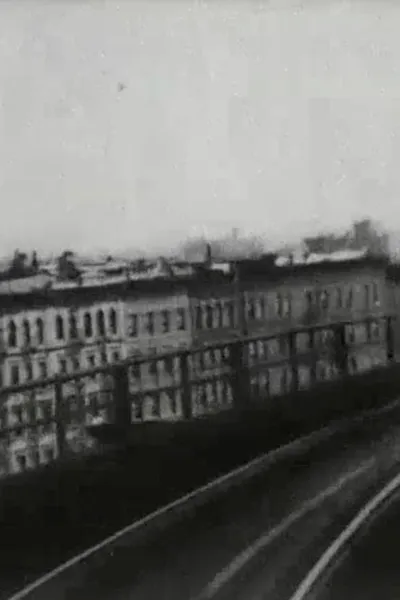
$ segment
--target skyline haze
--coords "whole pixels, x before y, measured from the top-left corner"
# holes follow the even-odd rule
[[[245,234],[263,235],[273,245],[289,243],[311,232],[347,229],[353,220],[369,215],[391,230],[400,230],[398,156],[400,147],[400,43],[397,28],[400,7],[390,2],[309,2],[305,8],[288,2],[229,1],[218,3],[167,1],[26,3],[13,0],[0,5],[0,195],[3,211],[0,228],[0,255],[8,254],[17,248],[48,253],[70,248],[83,253],[102,248],[113,253],[138,246],[146,251],[176,246],[190,236],[218,237],[237,227]]]

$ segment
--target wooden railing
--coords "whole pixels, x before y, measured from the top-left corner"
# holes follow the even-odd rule
[[[314,326],[305,326],[266,336],[248,337],[235,341],[214,343],[199,349],[165,353],[149,357],[127,359],[116,364],[1,389],[0,394],[0,467],[2,476],[29,469],[75,453],[87,452],[94,444],[93,430],[96,426],[108,424],[123,431],[146,422],[174,422],[197,419],[237,408],[242,408],[255,402],[268,402],[280,395],[311,387],[321,380],[330,380],[394,361],[393,316],[388,316]]]

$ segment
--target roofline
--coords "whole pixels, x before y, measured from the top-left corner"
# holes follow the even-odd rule
[[[204,267],[198,269],[195,275],[173,278],[160,278],[148,280],[130,280],[110,285],[99,284],[92,287],[78,286],[66,289],[43,289],[21,294],[8,294],[0,295],[0,311],[9,310],[14,313],[21,310],[67,305],[74,306],[79,305],[83,306],[109,300],[122,300],[146,296],[162,296],[178,294],[187,294],[192,297],[197,292],[215,289],[228,288],[234,283],[234,274],[227,274],[217,271],[208,271]],[[287,265],[279,267],[268,265],[265,259],[253,261],[249,260],[231,261],[238,274],[241,285],[262,282],[275,284],[284,280],[325,273],[340,272],[363,268],[374,268],[382,270],[388,278],[394,278],[389,271],[398,268],[398,277],[400,281],[400,265],[391,265],[386,257],[367,256],[363,258],[337,262],[325,261],[320,263]]]

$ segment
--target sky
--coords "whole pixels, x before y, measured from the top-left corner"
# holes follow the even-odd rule
[[[321,230],[346,228],[353,219],[370,216],[392,229],[400,229],[400,5],[393,0],[360,1],[299,0],[215,0],[208,2],[185,0],[129,0],[125,2],[93,0],[3,0],[0,8],[0,255],[17,248],[49,253],[68,248],[83,252],[140,248],[147,250],[172,247],[189,236],[215,237],[237,227],[245,234],[263,235],[269,244],[284,243]]]

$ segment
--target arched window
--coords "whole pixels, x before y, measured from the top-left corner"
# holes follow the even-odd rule
[[[92,321],[91,314],[87,312],[84,316],[84,329],[85,337],[92,337],[93,333]]]
[[[104,314],[102,310],[101,309],[97,311],[96,319],[97,323],[97,327],[98,335],[100,336],[104,336],[105,334],[105,325]]]
[[[29,321],[25,319],[23,322],[22,326],[23,330],[23,340],[25,345],[26,345],[30,344],[31,340],[31,334]]]
[[[64,339],[64,323],[62,317],[59,315],[57,315],[55,324],[56,326],[56,337],[59,341],[60,340]]]
[[[77,339],[78,335],[78,331],[77,324],[76,316],[74,314],[70,314],[69,317],[69,330],[70,338],[73,339]]]
[[[17,330],[14,321],[10,321],[8,325],[8,345],[13,348],[17,346]]]
[[[44,342],[44,324],[42,319],[40,318],[39,317],[36,321],[36,328],[37,340],[39,344],[43,344]]]
[[[114,308],[111,308],[109,312],[109,323],[110,329],[112,334],[117,334],[117,314]]]

